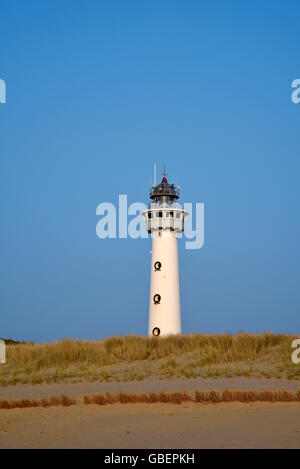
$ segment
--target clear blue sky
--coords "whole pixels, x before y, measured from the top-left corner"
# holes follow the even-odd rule
[[[205,246],[197,251],[186,250],[180,241],[182,323],[184,332],[281,332],[300,333],[299,216],[299,138],[300,106],[291,102],[291,81],[300,77],[299,47],[300,43],[300,1],[178,1],[174,0],[80,1],[73,0],[23,1],[1,1],[0,76],[7,84],[7,104],[0,104],[0,193],[1,197],[0,336],[39,342],[69,337],[94,340],[113,334],[147,334],[151,240],[99,240],[96,236],[96,206],[103,201],[117,202],[118,194],[128,194],[128,202],[148,201],[148,191],[153,172],[153,162],[166,163],[169,179],[175,181],[177,175],[182,189],[182,202],[205,202]]]

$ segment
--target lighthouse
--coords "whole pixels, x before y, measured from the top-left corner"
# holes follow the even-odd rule
[[[179,186],[168,183],[165,172],[161,181],[158,185],[154,184],[150,190],[150,200],[149,209],[144,211],[143,215],[148,233],[151,233],[152,239],[150,295],[148,333],[149,336],[167,336],[181,333],[180,289],[179,278],[178,249],[178,233],[184,232],[184,222],[187,214],[178,202],[179,196]]]

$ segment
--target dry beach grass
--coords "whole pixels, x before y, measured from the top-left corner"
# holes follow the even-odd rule
[[[120,403],[122,404],[149,403],[169,403],[178,405],[187,402],[207,403],[214,404],[223,402],[240,402],[244,403],[257,402],[300,402],[300,390],[296,393],[285,390],[275,391],[265,391],[225,390],[221,392],[213,390],[206,392],[196,390],[193,395],[185,391],[181,392],[162,392],[158,393],[142,394],[118,392],[114,394],[108,393],[101,395],[94,394],[91,396],[84,396],[84,404],[93,404],[104,405]]]
[[[60,395],[62,396],[51,396],[48,400],[47,398],[35,399],[18,399],[8,400],[0,399],[0,409],[7,409],[24,408],[39,407],[64,406],[76,405],[78,403],[74,397],[70,397],[65,394]]]
[[[83,401],[85,405],[95,404],[100,405],[123,404],[138,404],[136,403],[149,404],[162,403],[179,405],[188,402],[211,404],[238,402],[242,403],[265,402],[300,402],[300,390],[295,393],[284,389],[279,391],[229,390],[224,390],[223,392],[212,390],[208,392],[196,390],[193,394],[186,391],[180,392],[170,392],[135,393],[130,393],[120,392],[101,394],[85,395]],[[0,400],[0,409],[14,409],[19,408],[42,407],[62,406],[66,407],[77,404],[77,400],[73,397],[63,394],[60,396],[52,396],[49,398],[36,399]]]
[[[291,362],[291,343],[296,336],[281,334],[249,334],[241,333],[235,336],[228,334],[198,334],[174,336],[159,339],[137,336],[113,337],[98,341],[81,341],[66,339],[53,343],[7,345],[7,364],[0,366],[0,385],[21,384],[32,384],[60,382],[97,381],[123,381],[140,380],[157,377],[162,378],[230,377],[237,376],[300,379],[300,367]]]

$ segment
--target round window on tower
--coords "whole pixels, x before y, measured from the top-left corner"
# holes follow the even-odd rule
[[[158,261],[154,263],[154,267],[155,271],[160,271],[162,266],[161,262]]]
[[[155,327],[152,331],[153,336],[158,337],[160,334],[160,329],[157,327]]]
[[[155,294],[153,298],[153,300],[155,304],[159,304],[161,299],[161,296],[159,294]]]

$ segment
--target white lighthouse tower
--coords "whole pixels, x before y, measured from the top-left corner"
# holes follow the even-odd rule
[[[151,272],[149,315],[148,336],[165,336],[181,333],[180,292],[179,277],[178,252],[177,239],[178,233],[183,232],[184,228],[184,220],[187,213],[183,210],[177,200],[179,197],[179,187],[168,183],[165,173],[160,184],[154,184],[150,190],[150,195],[151,203],[148,210],[144,211],[143,215],[148,232],[152,234],[152,249]]]

